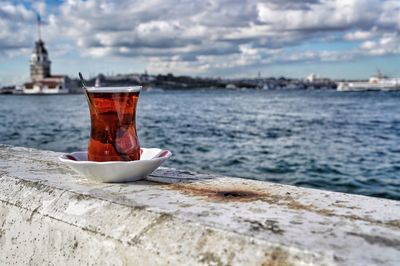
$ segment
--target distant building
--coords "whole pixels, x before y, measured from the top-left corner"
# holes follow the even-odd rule
[[[95,87],[101,87],[101,78],[99,74],[96,78],[95,83]]]
[[[63,75],[51,75],[51,63],[44,43],[41,39],[40,32],[40,18],[38,15],[38,39],[35,43],[35,46],[32,53],[30,63],[30,71],[31,81],[23,84],[22,87],[22,92],[25,94],[53,94],[68,93],[67,85],[69,81],[68,77]]]
[[[312,83],[316,81],[317,80],[317,76],[313,73],[311,74],[308,76],[307,75],[306,81]]]
[[[319,83],[317,84],[328,83],[332,83],[331,79],[323,77],[319,77],[315,74],[313,73],[311,74],[304,80],[309,83],[315,83],[313,84]]]

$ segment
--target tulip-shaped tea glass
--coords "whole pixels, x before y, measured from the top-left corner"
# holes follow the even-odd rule
[[[135,120],[137,104],[141,87],[136,85],[135,87],[95,87],[86,89],[86,95],[90,111],[91,123],[91,132],[88,147],[88,160],[101,162],[108,161],[131,161],[140,159],[140,147],[136,131],[136,125]]]

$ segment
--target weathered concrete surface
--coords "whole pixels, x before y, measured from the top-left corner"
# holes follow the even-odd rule
[[[90,183],[57,161],[58,153],[0,145],[0,265],[16,264],[53,265],[101,264],[110,265],[173,265],[400,265],[400,202],[368,197],[322,191],[241,179],[204,175],[164,168],[156,171],[147,181],[123,184],[100,184]]]

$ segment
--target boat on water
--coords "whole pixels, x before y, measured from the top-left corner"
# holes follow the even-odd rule
[[[360,82],[339,82],[337,85],[337,91],[400,91],[400,78],[389,78],[383,75],[379,71],[376,75],[371,77],[368,81]]]

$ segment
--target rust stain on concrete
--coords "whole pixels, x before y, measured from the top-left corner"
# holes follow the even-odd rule
[[[210,184],[188,183],[176,183],[172,184],[163,185],[168,189],[178,190],[183,193],[188,195],[204,197],[209,200],[215,201],[228,202],[247,202],[259,200],[267,196],[265,191],[263,191],[254,187],[243,185],[239,186],[235,185],[216,185]]]
[[[289,261],[288,255],[289,257],[288,253],[281,248],[278,247],[273,249],[269,252],[266,252],[265,256],[266,256],[265,260],[263,261],[261,265],[264,266],[290,266],[294,265]]]
[[[285,206],[286,207],[293,210],[313,212],[320,215],[330,217],[334,216],[352,220],[358,220],[389,227],[400,228],[400,220],[383,221],[370,218],[369,216],[361,216],[349,214],[337,214],[333,209],[321,208],[311,204],[304,204],[294,198],[290,193],[280,194],[274,188],[270,189],[263,186],[258,186],[244,182],[239,184],[235,183],[227,184],[215,182],[182,182],[182,183],[163,184],[163,188],[180,191],[179,192],[187,195],[200,197],[210,201],[219,202],[248,202],[261,201],[273,205]]]

